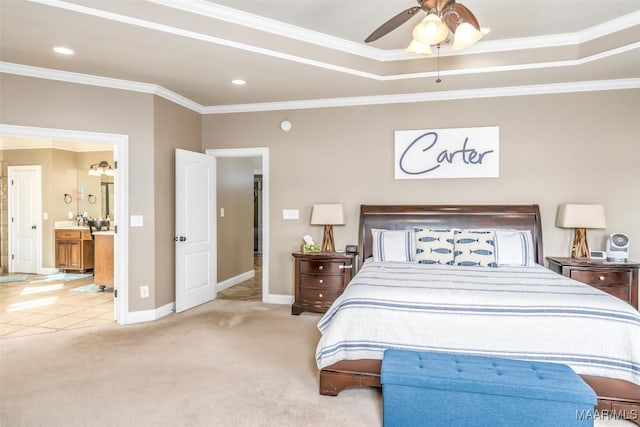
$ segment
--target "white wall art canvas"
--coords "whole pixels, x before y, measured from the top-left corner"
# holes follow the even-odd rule
[[[446,129],[404,130],[395,131],[395,179],[465,178],[494,178],[499,176],[499,126],[481,127]]]

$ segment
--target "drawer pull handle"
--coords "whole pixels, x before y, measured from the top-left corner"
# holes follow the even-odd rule
[[[599,280],[603,281],[604,279],[605,281],[605,276],[599,276]]]
[[[319,295],[320,298],[323,298],[323,294],[321,292]]]
[[[319,279],[319,283],[321,284],[325,282],[324,281],[323,279]]]
[[[324,266],[321,265],[319,266],[318,267],[319,270],[323,270]]]
[[[339,269],[351,269],[352,267],[352,265],[339,265],[339,267],[338,265]]]

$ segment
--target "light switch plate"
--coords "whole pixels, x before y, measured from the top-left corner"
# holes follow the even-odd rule
[[[131,215],[130,218],[130,226],[133,227],[142,227],[143,225],[143,216],[141,215]]]
[[[299,219],[299,210],[297,209],[283,209],[282,218],[284,219],[295,220]]]

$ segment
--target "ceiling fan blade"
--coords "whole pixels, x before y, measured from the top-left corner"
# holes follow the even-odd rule
[[[416,6],[405,10],[387,21],[378,28],[370,35],[365,39],[365,42],[368,43],[376,40],[387,34],[401,25],[407,21],[414,16],[417,11],[421,10],[421,6]]]
[[[472,12],[467,8],[463,5],[459,3],[454,3],[451,9],[455,13],[449,14],[445,17],[445,21],[448,27],[454,32],[458,24],[457,19],[455,25],[451,26],[450,23],[453,24],[452,20],[446,18],[455,19],[455,14],[456,14],[465,22],[473,26],[480,31],[480,26],[476,18]]]

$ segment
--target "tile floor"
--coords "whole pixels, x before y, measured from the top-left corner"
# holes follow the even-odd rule
[[[113,292],[88,293],[71,291],[72,288],[93,283],[92,277],[69,281],[38,282],[43,276],[31,275],[24,281],[0,283],[0,339],[51,332],[61,330],[101,325],[114,322]],[[256,254],[254,258],[255,277],[218,293],[218,298],[250,301],[248,300],[262,300],[262,271],[261,254]]]
[[[37,281],[44,276],[31,275],[24,281],[0,283],[0,339],[51,332],[61,330],[101,325],[114,322],[113,292],[90,293],[71,291],[72,288],[93,283],[93,277],[89,277],[71,281]]]

